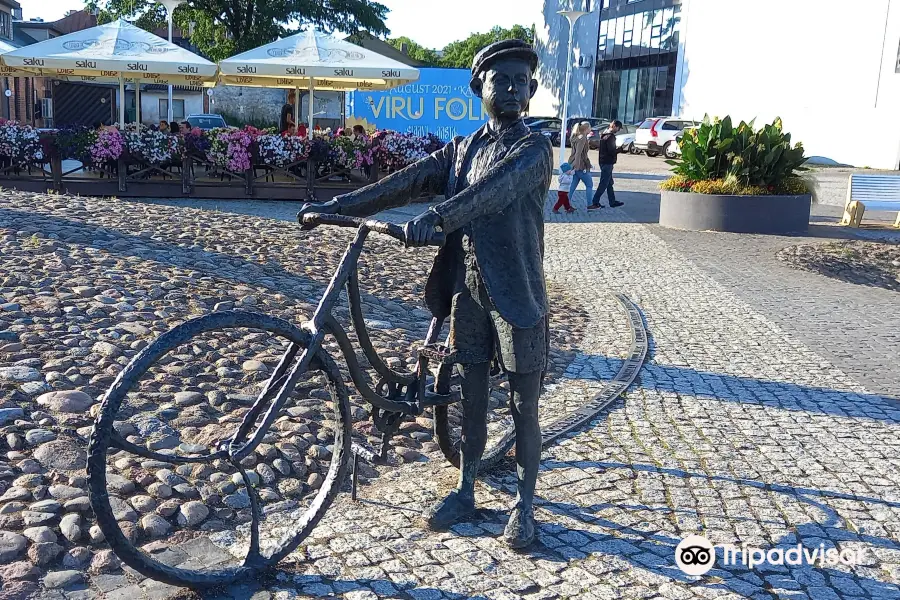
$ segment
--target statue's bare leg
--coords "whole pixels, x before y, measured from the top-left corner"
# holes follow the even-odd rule
[[[509,373],[510,392],[511,398],[510,406],[516,429],[516,458],[518,483],[517,498],[504,534],[504,539],[512,548],[525,548],[534,541],[535,531],[533,511],[533,500],[540,459],[542,442],[538,416],[538,401],[541,389],[541,380],[542,372],[530,373]]]
[[[475,507],[474,488],[479,466],[487,442],[487,411],[490,392],[490,362],[468,365],[459,365],[461,384],[463,415],[461,445],[461,464],[458,488],[433,508],[428,516],[428,527],[434,530],[444,530],[474,513]]]

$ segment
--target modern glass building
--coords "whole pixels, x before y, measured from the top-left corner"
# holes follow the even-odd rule
[[[719,0],[601,0],[545,0],[536,27],[536,48],[539,54],[538,91],[532,102],[531,114],[559,117],[565,95],[569,117],[618,119],[629,125],[654,116],[674,116],[697,121],[707,115],[767,123],[779,116],[795,141],[802,141],[807,155],[815,162],[897,169],[900,164],[900,121],[895,117],[900,103],[900,18],[898,3],[884,0],[854,3],[852,27],[845,11],[825,10],[822,0],[758,0],[743,2]],[[878,128],[851,143],[826,125],[842,114],[862,123],[878,123]],[[561,10],[585,11],[574,27],[572,48],[568,48],[569,25]],[[570,82],[566,90],[566,73],[571,59]],[[800,57],[802,69],[790,59]]]
[[[669,115],[672,109],[676,83],[675,78],[681,28],[681,0],[605,0],[601,9],[594,79],[594,115],[601,118],[618,119],[627,124],[637,123],[648,117]]]

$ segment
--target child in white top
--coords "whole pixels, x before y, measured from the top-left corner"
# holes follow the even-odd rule
[[[558,214],[560,208],[564,208],[568,214],[576,211],[570,204],[568,190],[569,190],[573,179],[574,169],[567,161],[560,166],[558,200],[552,211]]]

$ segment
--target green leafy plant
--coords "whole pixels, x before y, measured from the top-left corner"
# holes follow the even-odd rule
[[[710,119],[707,115],[700,126],[686,130],[680,144],[682,159],[668,161],[674,168],[675,176],[661,185],[663,189],[700,193],[750,195],[809,193],[808,186],[798,173],[806,170],[803,166],[806,160],[802,143],[791,144],[791,135],[783,131],[781,118],[756,130],[753,121],[743,122],[734,127],[731,117]]]

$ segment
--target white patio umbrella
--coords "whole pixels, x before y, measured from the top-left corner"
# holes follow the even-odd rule
[[[0,65],[0,77],[31,77],[35,75],[30,72]],[[17,47],[1,40],[0,41],[0,55],[16,50]]]
[[[0,55],[0,63],[8,67],[25,71],[33,75],[57,78],[90,78],[94,81],[118,81],[120,85],[120,122],[124,125],[124,88],[126,80],[135,83],[137,108],[139,116],[140,83],[215,86],[218,69],[216,64],[121,19],[116,21],[16,49]]]
[[[315,90],[387,90],[419,79],[419,70],[328,34],[311,29],[223,60],[219,64],[222,82],[229,85],[294,89],[308,88],[312,108]],[[296,95],[294,116],[296,123],[299,119],[299,94]],[[309,135],[312,136],[313,116],[311,108],[310,115]]]

